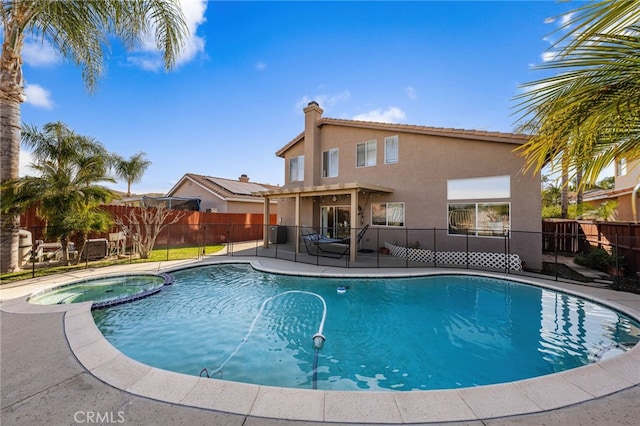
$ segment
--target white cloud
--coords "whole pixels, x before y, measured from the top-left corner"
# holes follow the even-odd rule
[[[259,61],[255,63],[255,69],[258,71],[262,71],[266,69],[267,68],[267,64],[263,62]]]
[[[207,0],[182,0],[180,1],[190,35],[186,41],[180,57],[177,62],[178,65],[190,61],[199,53],[204,51],[205,41],[203,38],[197,35],[197,28],[207,20],[204,17],[207,6]]]
[[[139,52],[132,55],[127,58],[127,61],[133,65],[144,70],[151,71],[157,71],[161,69],[164,65],[162,58],[158,54],[149,52],[150,53],[145,53]]]
[[[48,109],[52,108],[54,104],[50,97],[50,92],[42,87],[36,84],[27,84],[24,89],[26,97],[26,103],[34,106]]]
[[[529,85],[524,86],[519,86],[519,89],[518,89],[520,93],[525,94],[529,92],[537,92],[545,89],[553,84],[552,82],[543,82],[541,83],[537,83],[529,86]]]
[[[558,52],[552,51],[546,51],[541,55],[543,63],[544,62],[548,62],[552,61],[557,58],[558,54]]]
[[[207,0],[180,0],[180,5],[183,12],[188,30],[188,36],[184,41],[184,45],[179,56],[176,60],[176,67],[188,62],[196,57],[199,53],[204,52],[205,39],[197,35],[198,26],[202,24],[207,20],[204,17],[207,5]],[[160,70],[164,65],[161,53],[157,48],[152,32],[145,36],[141,49],[129,55],[128,61],[133,64],[145,70],[156,71]]]
[[[414,88],[411,86],[409,86],[405,88],[405,90],[407,94],[410,99],[417,99],[418,96],[417,95]]]
[[[391,123],[395,123],[406,120],[406,115],[400,108],[396,107],[390,107],[383,111],[380,109],[373,110],[365,113],[356,115],[353,119],[355,120],[368,121],[382,122]]]
[[[349,99],[351,94],[347,89],[337,94],[319,94],[315,96],[311,97],[305,95],[300,99],[296,103],[296,110],[301,113],[302,109],[307,106],[309,102],[316,101],[323,109],[330,108],[341,102]]]
[[[28,175],[34,176],[34,172],[30,165],[33,161],[33,158],[30,152],[20,149],[19,166],[19,177],[24,177]]]
[[[34,67],[54,65],[61,61],[61,57],[57,52],[49,43],[45,42],[40,43],[31,38],[27,38],[23,46],[22,54],[23,61],[27,64]]]
[[[560,16],[555,16],[544,19],[544,23],[547,24],[552,24],[556,23],[559,27],[562,27],[568,24],[574,15],[573,11],[572,13],[571,11]]]
[[[570,22],[574,15],[573,11],[568,13],[564,14],[561,18],[560,23],[561,26],[565,26],[566,25]]]

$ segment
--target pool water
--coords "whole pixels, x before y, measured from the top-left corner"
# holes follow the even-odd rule
[[[166,276],[141,274],[91,279],[72,283],[35,294],[29,299],[29,303],[40,304],[66,304],[93,301],[93,307],[102,307],[134,300],[154,293],[160,290],[166,283]]]
[[[314,383],[322,390],[408,390],[448,389],[507,382],[544,375],[582,366],[626,351],[640,340],[640,324],[627,316],[597,304],[569,295],[506,280],[460,275],[375,279],[342,279],[301,277],[261,273],[244,264],[192,268],[172,273],[176,281],[159,295],[93,312],[96,323],[108,341],[128,356],[151,366],[197,376],[205,368],[212,371],[225,367],[212,377],[255,384],[310,389]],[[317,373],[314,378],[314,347],[312,337],[316,334],[323,315],[322,298],[326,302],[325,343],[317,352]]]

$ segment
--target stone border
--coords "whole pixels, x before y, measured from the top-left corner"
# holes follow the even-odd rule
[[[35,305],[27,303],[25,297],[1,303],[1,308],[6,311],[23,313],[64,312],[64,328],[71,349],[81,364],[93,375],[104,382],[130,393],[171,403],[257,417],[294,420],[354,423],[414,423],[476,420],[540,412],[568,406],[600,397],[640,384],[640,374],[630,378],[630,372],[637,371],[640,363],[640,344],[623,354],[603,361],[552,375],[502,384],[440,391],[379,392],[304,390],[264,386],[204,378],[171,372],[148,366],[125,356],[108,342],[97,328],[91,315],[89,302],[72,305]],[[348,276],[389,277],[418,276],[440,274],[458,274],[469,275],[468,271],[414,271],[410,273],[394,271],[346,273],[338,268],[318,268],[295,271],[277,267],[285,264],[290,267],[290,262],[268,262],[235,260],[206,263],[248,263],[258,270],[282,274],[344,277]],[[508,279],[573,294],[613,308],[638,319],[640,312],[583,293],[568,290],[541,280],[508,276]],[[472,274],[501,279],[505,275],[473,272]]]

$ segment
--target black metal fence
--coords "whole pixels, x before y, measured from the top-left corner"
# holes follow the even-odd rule
[[[512,274],[544,273],[557,279],[610,282],[619,287],[639,288],[634,255],[640,248],[638,238],[627,235],[589,235],[571,228],[571,232],[473,231],[455,234],[449,229],[425,228],[421,229],[403,228],[355,228],[348,230],[358,237],[356,261],[351,260],[349,240],[326,239],[328,232],[317,233],[323,239],[304,238],[312,230],[292,226],[221,224],[193,225],[171,224],[156,241],[155,250],[166,250],[166,260],[171,259],[171,250],[187,247],[193,248],[193,259],[213,254],[206,249],[212,245],[224,246],[215,254],[234,257],[251,256],[274,258],[323,266],[345,268],[459,268],[496,271]],[[114,234],[111,238],[99,238],[101,250],[85,250],[81,261],[89,266],[92,261],[107,258],[120,258],[123,262],[132,261],[137,257],[136,236]],[[54,266],[58,260],[55,243],[51,245],[48,252],[40,251],[38,242],[32,242],[31,247],[21,244],[23,268]],[[592,271],[586,277],[575,271],[576,260],[582,263],[582,270]],[[254,237],[266,233],[270,243],[266,248],[262,240]],[[78,248],[79,239],[73,237],[71,241]]]

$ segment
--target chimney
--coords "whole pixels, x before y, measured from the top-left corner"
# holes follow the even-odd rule
[[[249,178],[246,174],[242,174],[239,178],[239,181],[242,182],[249,182]]]
[[[321,159],[320,130],[316,123],[322,118],[323,111],[316,101],[311,101],[304,110],[305,118],[304,147],[304,186],[313,186],[319,184],[321,168]]]

